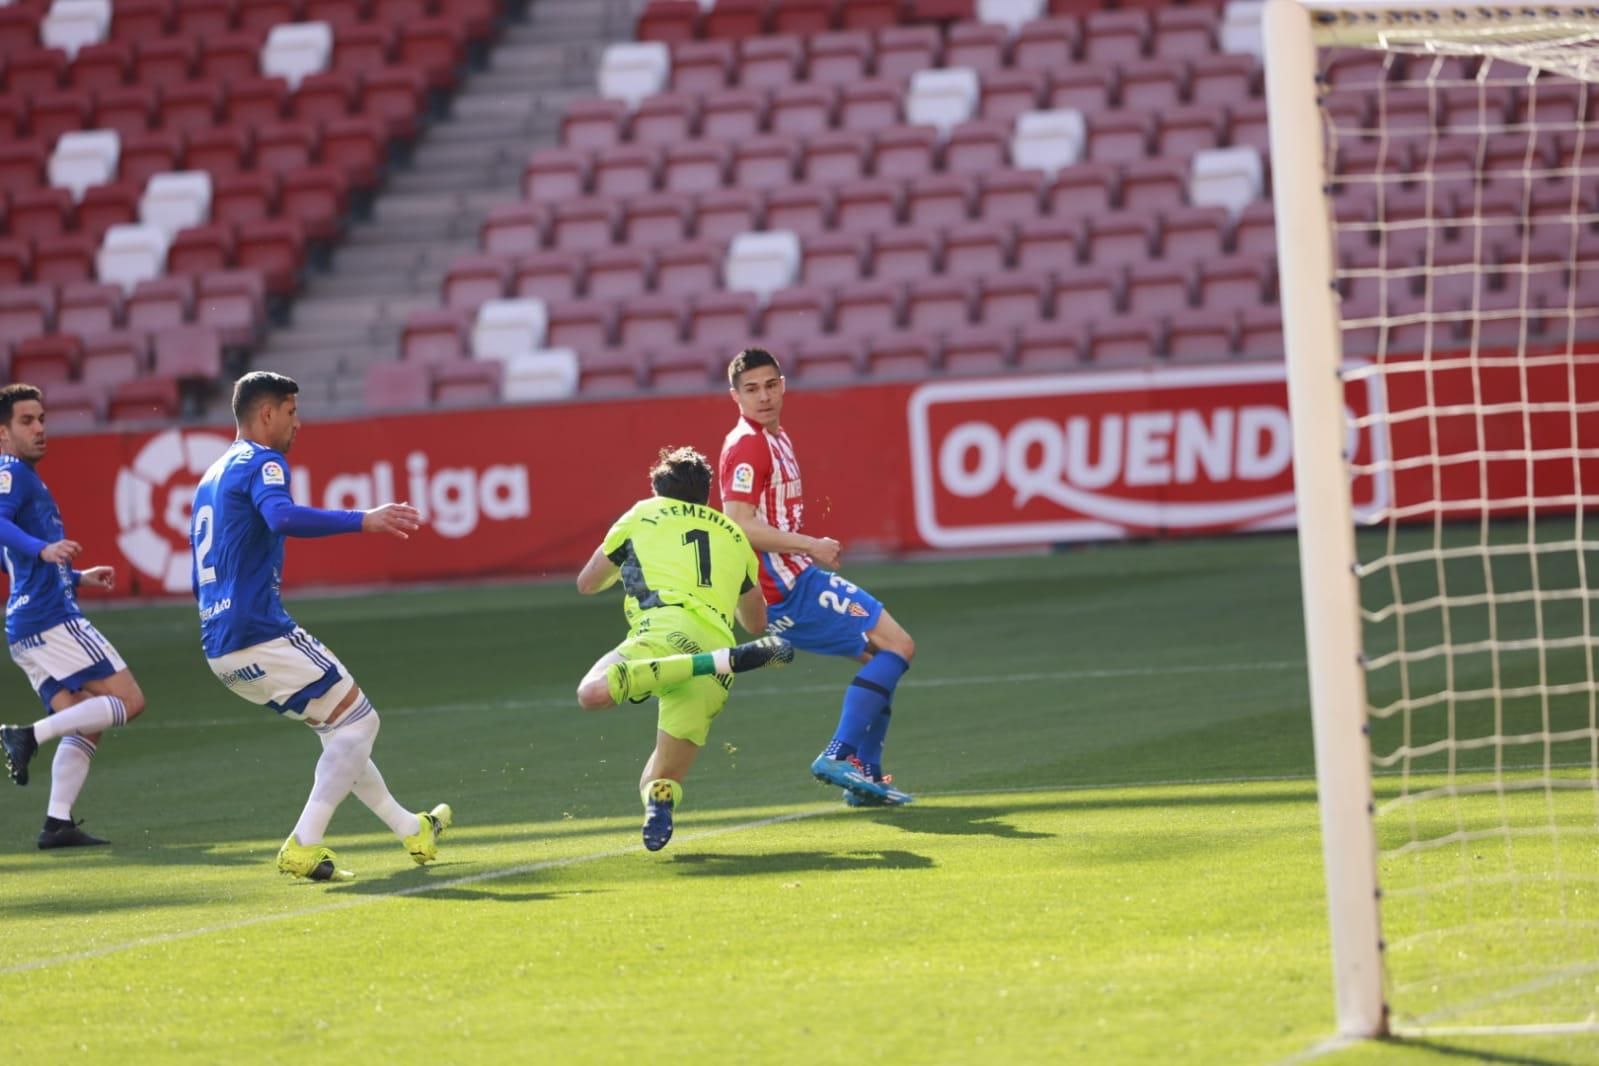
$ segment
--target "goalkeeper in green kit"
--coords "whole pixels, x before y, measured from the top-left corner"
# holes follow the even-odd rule
[[[733,647],[733,618],[754,635],[766,629],[766,605],[759,583],[759,563],[740,526],[707,504],[713,475],[705,457],[691,448],[663,449],[649,476],[654,495],[635,504],[616,521],[577,578],[578,592],[591,596],[622,580],[629,631],[626,640],[592,665],[577,689],[580,706],[593,710],[658,697],[657,742],[640,780],[646,815],[642,832],[645,848],[660,851],[672,837],[674,811],[683,799],[682,782],[708,736],[710,725],[726,703],[734,674],[793,661],[793,648],[779,637],[765,637]]]

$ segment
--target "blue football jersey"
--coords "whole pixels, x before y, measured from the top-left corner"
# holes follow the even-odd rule
[[[72,569],[68,564],[52,564],[7,548],[4,552],[4,566],[10,578],[10,592],[6,607],[6,637],[11,644],[82,615],[75,596]],[[14,455],[0,455],[0,515],[28,534],[50,544],[65,538],[61,515],[49,491],[32,466]]]
[[[283,636],[296,626],[281,603],[280,592],[285,536],[273,533],[262,516],[262,503],[275,494],[289,501],[289,469],[283,454],[250,441],[236,440],[206,472],[196,490],[190,529],[193,586],[199,608],[203,649],[208,659]]]

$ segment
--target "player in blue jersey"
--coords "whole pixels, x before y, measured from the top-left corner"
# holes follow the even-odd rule
[[[84,785],[103,730],[127,724],[144,709],[145,700],[137,682],[113,646],[82,616],[74,591],[81,584],[111,589],[115,581],[114,569],[103,566],[77,571],[70,564],[82,552],[79,544],[66,538],[59,510],[36,468],[48,450],[41,390],[23,383],[0,387],[0,541],[11,588],[6,610],[6,635],[12,657],[24,671],[48,714],[31,725],[0,726],[0,743],[11,778],[20,786],[29,782],[29,764],[40,745],[59,738],[53,762],[47,815],[37,842],[41,849],[106,844],[85,832],[72,819],[72,809]]]
[[[420,526],[420,512],[406,503],[388,503],[368,511],[330,511],[295,505],[290,494],[290,473],[285,456],[298,432],[297,383],[282,375],[257,370],[237,380],[232,398],[238,438],[205,473],[196,491],[190,527],[193,590],[198,601],[203,651],[215,676],[236,695],[311,726],[323,743],[311,794],[294,829],[277,854],[280,872],[320,881],[352,879],[322,840],[335,810],[351,791],[391,828],[418,865],[432,861],[453,814],[446,803],[416,814],[396,802],[371,756],[379,726],[378,714],[338,658],[292,620],[279,599],[285,538],[370,532],[405,539]]]

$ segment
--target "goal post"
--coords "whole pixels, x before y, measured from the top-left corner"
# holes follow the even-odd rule
[[[1558,0],[1531,5],[1367,0],[1265,0],[1264,41],[1278,263],[1292,417],[1302,588],[1338,1029],[1346,1037],[1474,1032],[1599,1032],[1599,521],[1599,218],[1599,8]]]

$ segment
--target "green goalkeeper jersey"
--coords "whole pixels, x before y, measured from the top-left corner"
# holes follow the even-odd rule
[[[712,507],[652,496],[638,502],[615,522],[602,543],[602,550],[621,571],[620,578],[626,595],[625,612],[630,627],[636,627],[646,611],[663,606],[684,607],[725,632],[731,644],[734,615],[740,595],[759,583],[759,563],[742,529],[730,518]]]

